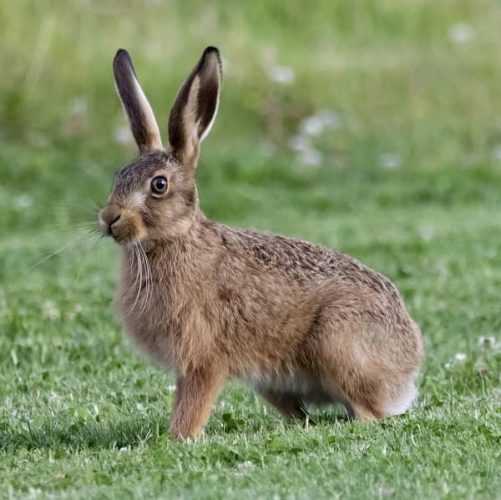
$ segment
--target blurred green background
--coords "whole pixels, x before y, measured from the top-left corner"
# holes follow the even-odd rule
[[[77,497],[292,497],[494,498],[500,494],[499,452],[501,235],[499,217],[501,201],[501,2],[495,0],[436,0],[194,1],[0,0],[0,436],[0,487],[12,497],[34,496]],[[129,49],[140,81],[155,110],[165,141],[167,117],[176,91],[207,45],[218,45],[223,57],[224,79],[219,116],[203,148],[198,174],[202,207],[207,216],[241,227],[255,227],[315,241],[351,254],[390,277],[398,285],[426,337],[427,360],[421,383],[420,405],[415,414],[376,425],[343,424],[328,418],[310,430],[285,425],[254,394],[236,383],[227,390],[216,407],[204,441],[196,445],[173,445],[167,435],[173,381],[134,353],[124,340],[110,303],[118,274],[119,249],[88,234],[110,189],[114,172],[137,155],[112,80],[111,61],[118,47]]]
[[[473,201],[496,203],[501,157],[501,123],[499,41],[497,34],[501,19],[499,1],[317,1],[306,7],[302,2],[253,2],[71,1],[26,1],[0,3],[1,48],[0,117],[2,182],[0,223],[11,232],[51,223],[71,222],[73,214],[60,209],[68,202],[84,209],[88,196],[102,203],[110,184],[112,171],[135,155],[135,146],[127,143],[126,124],[114,90],[110,64],[118,46],[130,50],[142,84],[164,129],[176,90],[207,44],[218,45],[224,57],[225,82],[217,125],[204,147],[200,175],[203,204],[209,215],[227,219],[261,221],[271,209],[335,212],[351,210],[361,215],[376,208],[420,203],[458,205]],[[310,149],[297,139],[306,118],[326,113],[332,124],[309,139]],[[25,211],[17,208],[32,203]],[[48,216],[53,208],[59,215]]]

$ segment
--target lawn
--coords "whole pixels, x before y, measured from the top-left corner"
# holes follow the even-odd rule
[[[422,1],[418,0],[366,1],[320,0],[306,4],[299,1],[212,2],[110,1],[0,1],[0,25],[2,33],[0,99],[0,497],[11,498],[501,498],[501,315],[499,305],[501,282],[501,4],[494,0]],[[173,443],[167,433],[174,380],[136,353],[125,338],[111,304],[119,266],[118,247],[92,233],[98,206],[105,202],[115,171],[136,155],[113,85],[110,62],[118,46],[131,51],[140,80],[165,130],[169,107],[179,85],[207,44],[218,45],[224,57],[225,77],[219,117],[204,147],[198,173],[201,202],[206,215],[235,226],[260,228],[315,241],[351,254],[395,281],[425,336],[426,353],[418,407],[408,415],[370,424],[341,421],[335,408],[315,412],[319,425],[307,427],[284,422],[247,387],[235,382],[220,397],[203,438],[197,443]]]

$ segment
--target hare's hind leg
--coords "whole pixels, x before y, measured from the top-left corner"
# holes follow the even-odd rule
[[[417,326],[408,315],[405,309],[392,293],[382,294],[367,288],[339,282],[325,283],[322,290],[323,304],[316,308],[309,333],[309,357],[315,365],[319,380],[327,392],[341,396],[351,407],[355,417],[361,420],[373,420],[403,413],[409,409],[416,395],[415,377],[423,358],[421,335]]]
[[[398,388],[385,402],[384,409],[386,416],[394,416],[402,414],[409,410],[412,407],[416,400],[418,393],[415,382],[416,374],[407,375],[408,378],[398,386]]]
[[[334,401],[340,401],[346,409],[349,419],[355,419],[366,422],[377,420],[385,416],[381,410],[380,399],[381,389],[378,384],[373,381],[367,383],[359,378],[355,378],[354,373],[349,373],[349,378],[344,379],[340,376],[339,365],[333,370],[325,374],[322,381],[324,386],[332,395]]]
[[[417,396],[417,391],[414,380],[414,375],[410,375],[404,383],[396,382],[391,385],[387,383],[381,385],[381,389],[379,393],[381,396],[377,405],[378,411],[374,411],[370,401],[361,403],[359,402],[352,403],[354,412],[357,419],[364,421],[373,421],[382,418],[400,415],[408,411],[412,406]]]
[[[346,406],[352,410],[352,416],[361,421],[372,421],[405,413],[412,405],[417,395],[415,384],[415,375],[403,372],[390,362],[383,368],[378,360],[375,361],[368,359],[364,365],[357,366],[355,360],[346,353],[344,357],[345,363],[338,361],[337,365],[332,364],[332,369],[325,373],[323,383],[334,393],[341,394],[346,401]]]
[[[378,420],[379,417],[371,410],[359,404],[352,403],[351,405],[356,419],[362,421],[369,422],[373,421]]]
[[[270,404],[277,409],[280,414],[287,419],[290,419],[304,421],[311,420],[308,412],[302,400],[296,394],[278,392],[270,389],[258,386],[255,391],[260,395]]]
[[[363,331],[354,336],[355,325],[343,325],[339,323],[324,338],[318,358],[321,358],[321,383],[327,392],[342,399],[352,416],[359,420],[366,421],[372,421],[405,411],[410,404],[411,399],[402,393],[402,381],[407,375],[386,354],[383,348],[375,349],[373,339]]]

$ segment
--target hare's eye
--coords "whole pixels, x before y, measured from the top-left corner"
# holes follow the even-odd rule
[[[163,194],[165,193],[167,189],[168,183],[167,179],[163,176],[158,176],[154,178],[153,178],[151,182],[151,189],[154,194]]]

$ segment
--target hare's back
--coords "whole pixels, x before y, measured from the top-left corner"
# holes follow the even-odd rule
[[[340,252],[306,241],[258,231],[238,231],[228,230],[222,236],[224,244],[238,254],[240,258],[250,266],[265,270],[272,275],[276,273],[302,284],[320,283],[326,280],[344,282],[378,294],[382,293],[400,302],[400,296],[394,284],[386,277],[364,265],[354,258]]]

